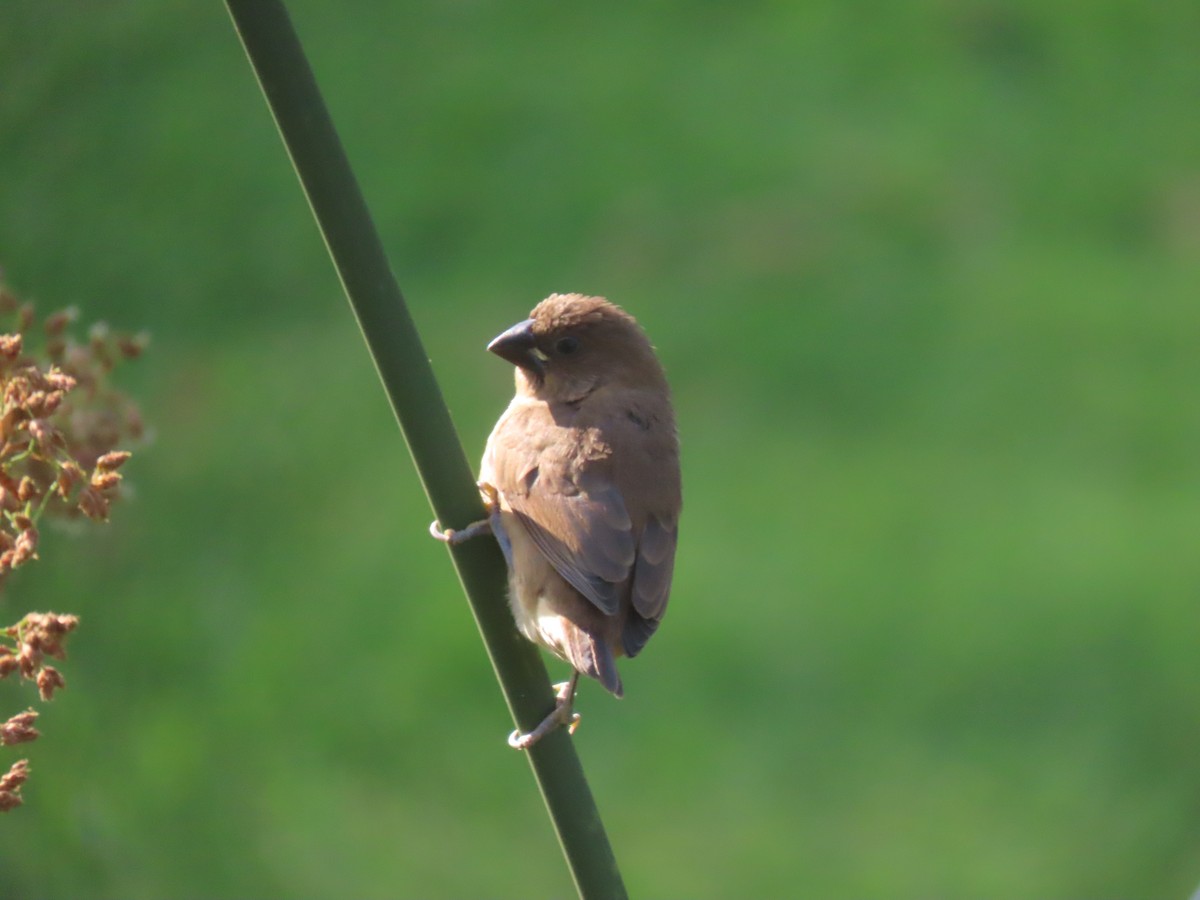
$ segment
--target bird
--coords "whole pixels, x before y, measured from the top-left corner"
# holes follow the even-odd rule
[[[571,680],[556,686],[556,706],[532,732],[513,731],[508,744],[525,750],[562,725],[573,733],[579,720],[573,703],[581,674],[593,678],[619,699],[624,693],[616,659],[637,656],[662,622],[670,594],[682,504],[679,440],[668,382],[651,342],[633,316],[601,296],[551,294],[535,306],[529,316],[492,340],[486,349],[515,366],[515,395],[489,435],[481,463],[479,486],[489,518],[458,531],[431,524],[432,535],[453,544],[490,530],[502,547],[508,567],[509,604],[519,633],[573,666]]]

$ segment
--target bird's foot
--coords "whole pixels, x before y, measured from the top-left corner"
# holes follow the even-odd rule
[[[555,709],[541,721],[537,727],[527,733],[523,733],[518,730],[512,732],[508,739],[509,745],[515,749],[524,750],[531,747],[556,728],[564,725],[572,735],[578,726],[581,716],[573,711],[574,695],[578,674],[569,681],[554,685],[557,698]]]
[[[568,681],[559,683],[554,685],[557,700],[556,713],[561,705],[567,708],[568,714],[563,723],[568,729],[569,735],[574,733],[581,719],[581,715],[573,711],[574,694],[576,689],[578,676]]]
[[[569,734],[573,734],[581,717],[578,713],[574,713],[567,705],[560,703],[539,725],[530,732],[524,734],[518,730],[513,731],[508,738],[508,744],[515,749],[525,750],[531,747],[552,731],[561,726],[566,726]]]
[[[436,518],[430,525],[429,530],[432,537],[451,546],[456,546],[472,538],[491,531],[491,523],[489,519],[485,519],[474,522],[461,529],[443,529]]]
[[[480,481],[478,485],[485,507],[489,515],[488,518],[474,522],[461,529],[443,529],[439,521],[435,519],[431,524],[429,529],[431,536],[442,542],[455,546],[480,535],[492,531],[492,520],[494,512],[498,509],[498,490],[489,483]]]

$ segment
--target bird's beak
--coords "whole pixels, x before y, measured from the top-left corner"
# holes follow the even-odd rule
[[[536,347],[535,338],[532,330],[533,320],[528,319],[510,328],[492,340],[486,348],[500,357],[540,378],[544,373],[546,356]]]

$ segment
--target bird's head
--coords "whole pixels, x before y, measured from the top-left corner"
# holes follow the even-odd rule
[[[550,402],[576,403],[602,388],[666,389],[665,376],[648,339],[634,318],[619,307],[603,298],[572,294],[553,294],[537,305],[528,318],[499,335],[488,346],[488,350],[517,366],[517,390]]]

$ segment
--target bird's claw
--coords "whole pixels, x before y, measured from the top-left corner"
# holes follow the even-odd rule
[[[497,489],[487,482],[481,481],[477,483],[484,505],[489,517],[472,523],[462,529],[451,529],[443,528],[438,520],[434,520],[429,526],[429,530],[432,537],[441,542],[456,546],[474,537],[492,530],[491,516],[499,505],[499,495]]]
[[[554,685],[555,693],[557,698],[555,708],[531,732],[523,733],[518,730],[513,731],[508,738],[508,744],[515,749],[524,750],[532,746],[558,727],[566,727],[569,734],[573,735],[581,719],[580,714],[573,711],[574,696],[578,678],[577,673],[571,680]]]
[[[429,530],[432,537],[451,546],[456,546],[472,538],[491,530],[490,520],[486,519],[474,522],[462,529],[443,529],[439,521],[435,519],[430,525]]]
[[[508,743],[510,747],[520,750],[527,750],[558,727],[566,727],[568,733],[573,735],[581,719],[581,714],[572,711],[566,704],[559,704],[539,725],[530,732],[526,733],[515,730],[508,736]]]
[[[575,683],[571,681],[566,681],[554,685],[556,696],[558,700],[557,712],[559,707],[565,705],[569,707],[573,705],[573,698]],[[568,733],[573,735],[581,719],[581,715],[576,712],[571,712],[569,718],[565,718],[562,723],[568,729]]]

